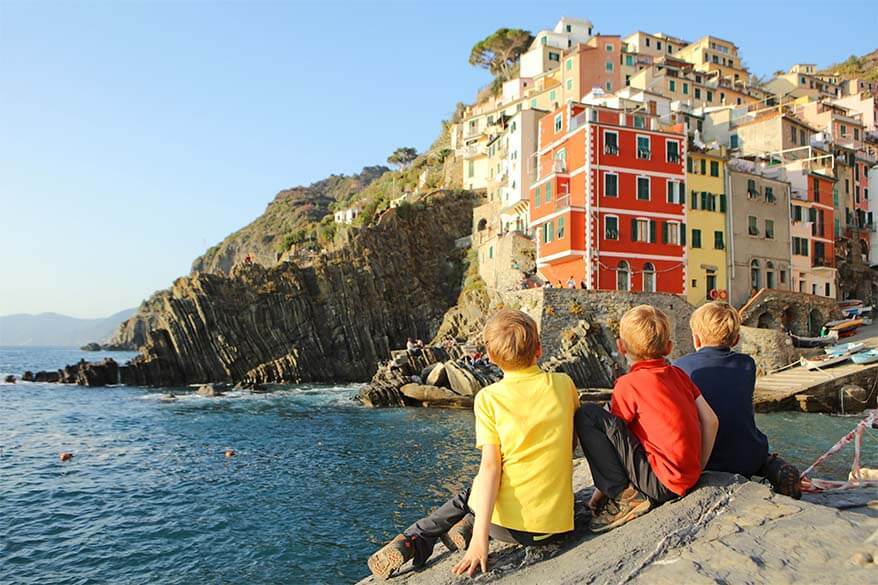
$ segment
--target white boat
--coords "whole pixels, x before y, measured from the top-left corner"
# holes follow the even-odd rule
[[[873,349],[863,352],[857,353],[851,356],[851,359],[854,363],[863,365],[878,362],[878,349]]]
[[[865,350],[864,343],[860,342],[850,342],[848,343],[839,344],[824,348],[825,353],[830,355],[843,354],[851,354]]]
[[[813,370],[827,367],[841,363],[850,359],[851,355],[846,353],[844,354],[822,354],[807,358],[803,357],[800,358],[800,364],[808,370]]]

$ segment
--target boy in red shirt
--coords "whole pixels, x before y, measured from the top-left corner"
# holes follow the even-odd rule
[[[593,404],[582,405],[575,417],[575,428],[593,476],[596,489],[589,506],[593,509],[592,531],[600,532],[614,528],[647,512],[650,508],[683,496],[696,484],[711,452],[718,427],[717,417],[688,376],[680,369],[669,364],[665,358],[671,351],[670,322],[665,314],[654,306],[640,305],[628,311],[620,321],[618,349],[632,363],[629,373],[617,379],[611,404],[612,414]]]

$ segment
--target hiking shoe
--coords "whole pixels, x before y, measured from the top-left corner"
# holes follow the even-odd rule
[[[802,495],[801,489],[800,474],[799,470],[794,466],[787,462],[783,462],[780,466],[775,475],[770,481],[773,489],[776,493],[790,497],[794,499],[801,499]]]
[[[607,498],[600,512],[591,521],[591,531],[597,533],[608,531],[643,515],[650,510],[651,504],[649,500],[637,491],[634,487],[629,485],[623,492],[613,499]]]
[[[400,534],[382,548],[376,552],[369,558],[367,563],[370,570],[374,576],[383,579],[388,579],[391,574],[398,569],[414,556],[415,551],[412,540],[404,535]]]
[[[468,547],[472,537],[474,525],[474,519],[473,515],[469,514],[454,525],[448,532],[440,537],[443,544],[451,551],[464,551]]]

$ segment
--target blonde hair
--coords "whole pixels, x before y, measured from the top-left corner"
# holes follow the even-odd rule
[[[490,357],[502,370],[507,371],[526,368],[533,364],[539,348],[539,335],[537,326],[534,320],[524,312],[508,309],[502,309],[494,314],[488,321],[483,332],[484,341]]]
[[[655,359],[663,357],[667,354],[671,327],[667,315],[657,308],[650,305],[639,305],[626,312],[619,323],[619,335],[625,346],[626,351],[633,360]]]
[[[716,302],[711,302],[703,305],[694,311],[690,320],[690,328],[693,334],[698,335],[703,345],[731,347],[736,341],[739,336],[741,323],[738,311],[726,303]]]

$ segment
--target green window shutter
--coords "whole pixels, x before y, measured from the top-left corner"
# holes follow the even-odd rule
[[[631,225],[632,227],[632,233],[631,240],[634,242],[638,241],[637,236],[637,219],[632,219]]]
[[[662,243],[667,244],[668,242],[668,226],[667,222],[663,222],[662,225]]]
[[[552,191],[551,182],[547,182],[545,186],[545,198],[546,202],[550,202],[552,195]]]
[[[703,210],[707,210],[708,208],[707,198],[708,196],[707,192],[701,192],[701,209]]]
[[[681,222],[680,227],[680,239],[681,237],[680,245],[685,246],[686,244],[686,224]]]
[[[726,195],[724,194],[720,194],[720,211],[724,213],[726,212],[727,208],[727,204]]]
[[[685,190],[683,184],[680,184],[678,188],[680,200],[679,204],[680,203],[684,208],[686,203]]]
[[[691,193],[691,208],[694,209],[698,209],[698,192],[693,190]]]
[[[652,243],[656,242],[656,223],[654,220],[650,220],[649,223],[649,241]]]

